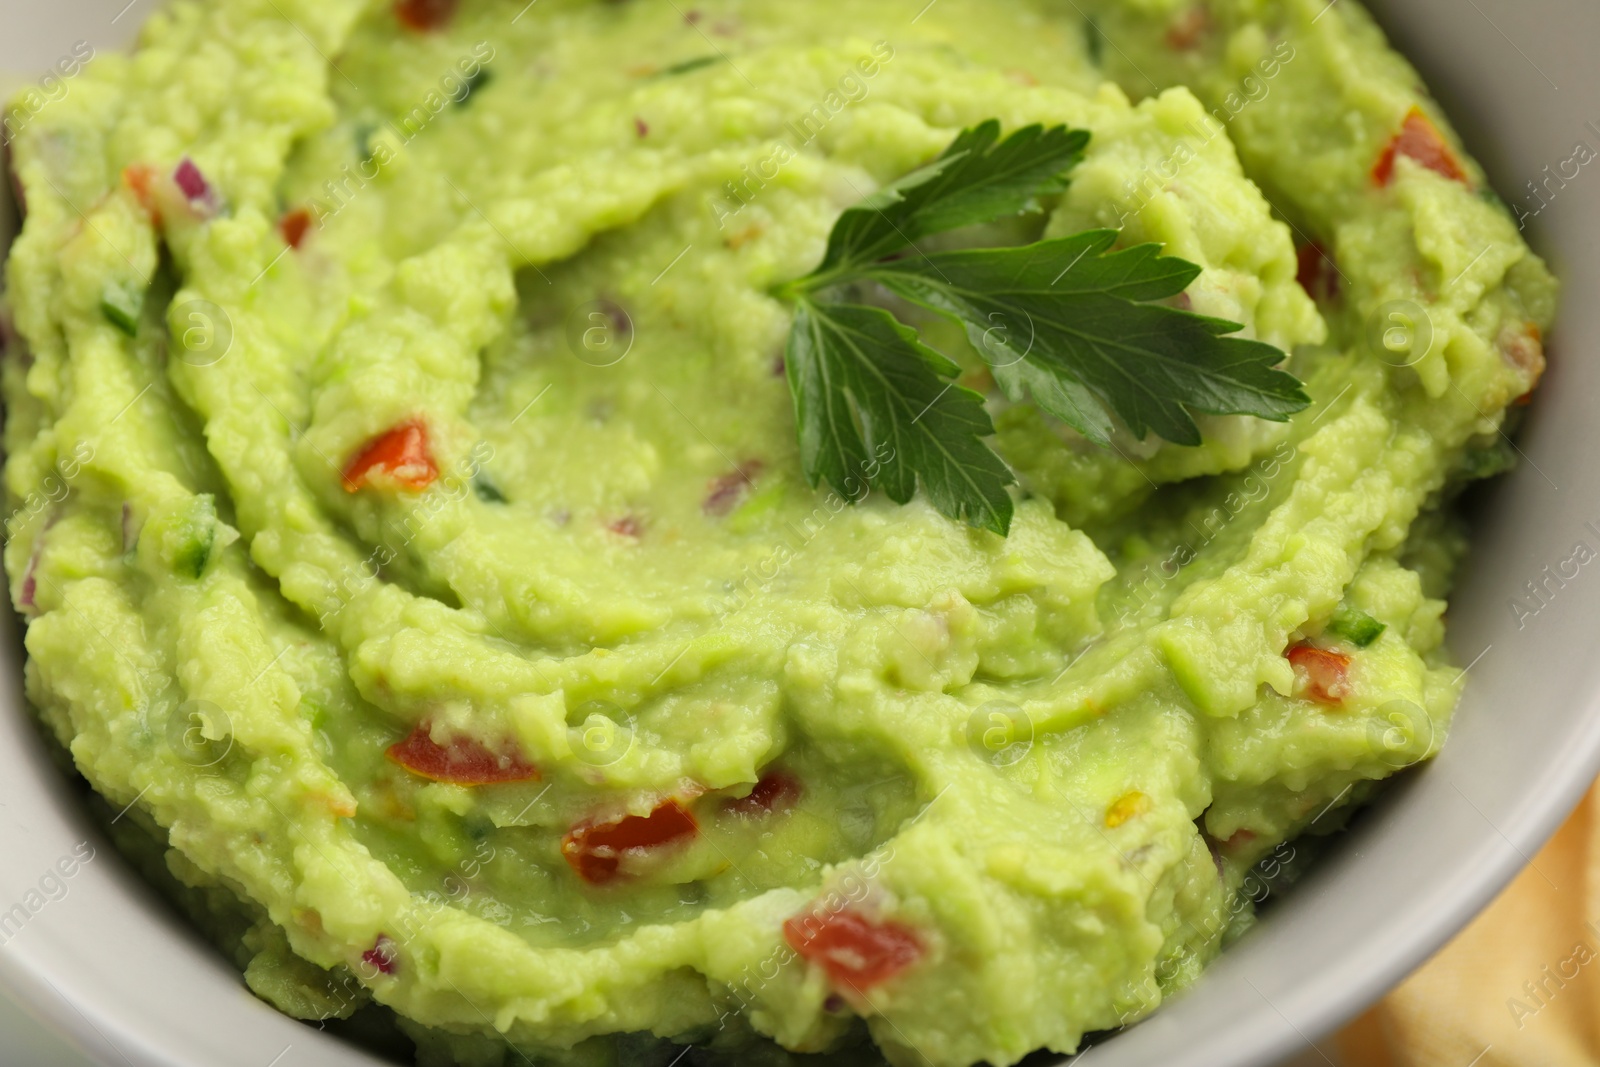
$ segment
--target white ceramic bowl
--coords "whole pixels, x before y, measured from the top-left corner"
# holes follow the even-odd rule
[[[1458,662],[1475,664],[1452,735],[1439,758],[1386,793],[1300,885],[1189,994],[1091,1053],[1097,1066],[1256,1067],[1298,1052],[1376,998],[1464,925],[1535,852],[1571,808],[1600,767],[1600,658],[1592,651],[1600,615],[1600,570],[1584,570],[1520,625],[1509,604],[1544,567],[1568,558],[1578,540],[1600,549],[1600,424],[1593,416],[1600,374],[1600,167],[1590,165],[1530,221],[1532,240],[1563,278],[1566,298],[1551,343],[1551,367],[1519,443],[1526,460],[1490,493],[1450,615],[1450,643]],[[2,612],[0,643],[0,913],[26,898],[59,859],[88,839],[98,852],[15,936],[0,928],[0,987],[104,1064],[126,1067],[352,1067],[375,1061],[274,1012],[247,994],[234,971],[172,917],[88,825],[73,789],[46,758],[20,694],[20,650],[13,618]],[[1375,5],[1399,46],[1416,62],[1508,202],[1522,203],[1530,183],[1572,156],[1577,141],[1600,151],[1600,70],[1590,53],[1600,38],[1600,5],[1583,0],[1399,0]],[[44,70],[81,39],[103,49],[125,41],[154,0],[55,0],[49,5],[0,0],[0,71]],[[15,1049],[0,1043],[0,1062],[11,1063]]]

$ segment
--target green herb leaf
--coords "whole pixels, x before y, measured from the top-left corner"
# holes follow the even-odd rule
[[[191,499],[184,514],[178,523],[175,533],[176,546],[173,563],[175,573],[186,578],[199,579],[203,574],[215,547],[217,519],[214,499],[211,494],[199,494]]]
[[[479,91],[488,85],[493,79],[493,72],[487,68],[482,68],[473,74],[464,79],[462,92],[461,96],[453,101],[456,106],[461,107],[467,105]]]
[[[479,499],[487,503],[494,503],[501,504],[506,503],[507,499],[501,490],[492,482],[480,473],[472,482],[475,493]]]
[[[378,130],[378,126],[375,122],[366,121],[355,124],[351,130],[358,160],[365,162],[371,159],[374,151],[372,139]]]
[[[991,365],[991,373],[997,383],[1011,400],[1020,402],[1031,395],[1038,408],[1066,423],[1085,437],[1102,445],[1108,444],[1114,427],[1106,410],[1095,395],[1069,375],[1059,374],[1030,360],[1020,359],[1009,363],[997,362]]]
[[[801,299],[786,350],[786,369],[794,399],[803,468],[813,487],[823,480],[849,500],[859,499],[870,484],[900,504],[909,501],[919,480],[933,503],[943,514],[1004,535],[1008,530],[1014,504],[1006,490],[1014,476],[981,439],[995,432],[979,395],[950,381],[960,368],[919,341],[916,333],[879,307],[822,303]]]
[[[1327,627],[1327,631],[1335,635],[1344,637],[1357,647],[1363,649],[1369,646],[1387,629],[1386,625],[1364,612],[1351,608],[1342,608],[1334,614]]]
[[[665,68],[658,73],[657,77],[668,77],[681,75],[701,69],[723,61],[724,57],[717,55],[708,55],[694,58],[676,63]]]
[[[114,326],[130,338],[136,337],[145,299],[145,291],[133,283],[115,282],[107,283],[102,292],[100,307],[103,316]]]
[[[929,348],[886,310],[825,299],[837,287],[870,282],[963,325],[968,338],[990,363],[997,383],[1016,401],[1027,397],[1092,440],[1108,444],[1117,418],[1140,439],[1151,431],[1181,445],[1201,443],[1195,413],[1248,414],[1281,422],[1310,403],[1296,378],[1276,368],[1284,353],[1262,342],[1227,336],[1242,326],[1152,302],[1177,296],[1200,274],[1200,268],[1145,244],[1113,253],[1116,231],[1098,230],[1015,248],[927,253],[889,259],[924,237],[1038,208],[1040,198],[1066,189],[1065,173],[1082,158],[1089,134],[1060,127],[1029,126],[1001,140],[999,122],[991,120],[962,132],[938,159],[844,212],[831,233],[824,261],[814,272],[776,290],[797,305],[785,359],[799,432],[802,465],[813,487],[824,481],[853,501],[872,485],[899,503],[909,500],[919,481],[941,513],[1002,534],[1009,529],[1013,475],[982,440],[995,432],[979,395],[956,385],[957,365]]]
[[[1000,123],[990,120],[960,133],[939,159],[847,209],[833,229],[823,263],[808,280],[818,289],[841,275],[900,250],[927,236],[1036,209],[1040,197],[1065,191],[1064,174],[1080,161],[1090,136],[1084,131],[1034,125],[1020,129],[999,141]]]
[[[1151,431],[1178,444],[1197,445],[1202,440],[1191,413],[1249,414],[1281,422],[1310,403],[1295,377],[1275,368],[1284,353],[1263,342],[1223,336],[1243,328],[1237,324],[1145,302],[1177,295],[1199,274],[1198,266],[1160,254],[1156,244],[1109,252],[1117,232],[1100,230],[1015,248],[940,253],[879,264],[861,273],[907,299],[962,322],[973,344],[1000,370],[997,378],[1013,393],[1027,386],[1041,407],[1103,443],[1108,427],[1087,409],[1085,392],[1116,414],[1137,438]],[[1054,389],[1035,390],[1041,373],[1054,379]]]
[[[1104,50],[1105,40],[1103,32],[1094,17],[1086,14],[1083,19],[1083,27],[1085,39],[1085,49],[1087,57],[1097,67],[1102,67],[1104,63]]]

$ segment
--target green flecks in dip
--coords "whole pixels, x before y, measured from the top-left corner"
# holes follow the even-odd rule
[[[169,840],[168,866],[209,908],[239,911],[246,981],[285,1012],[318,1019],[381,1001],[435,1062],[668,1062],[685,1041],[752,1058],[759,1041],[813,1053],[874,1041],[893,1064],[1005,1064],[1141,1017],[1185,985],[1250,918],[1247,871],[1327,809],[1438,749],[1461,683],[1441,651],[1443,600],[1462,540],[1449,505],[1464,480],[1493,472],[1506,408],[1537,383],[1555,287],[1407,67],[1356,4],[1304,0],[1108,3],[852,0],[758,3],[219,0],[154,13],[135,56],[100,56],[10,144],[28,213],[6,268],[8,572],[27,629],[29,695],[95,787]],[[957,327],[916,322],[986,401],[996,452],[1018,478],[1008,538],[880,497],[807,488],[781,355],[792,312],[771,291],[814,268],[843,209],[940,155],[959,130],[988,120],[1088,130],[1085,158],[1041,211],[976,237],[990,247],[1109,228],[1202,267],[1175,302],[1286,350],[1313,403],[1287,423],[1203,416],[1198,448],[1116,434],[1104,449],[1005,393]]]

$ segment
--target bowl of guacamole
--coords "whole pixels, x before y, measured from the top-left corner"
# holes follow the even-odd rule
[[[12,97],[3,120],[18,219],[0,304],[9,591],[16,616],[16,789],[56,812],[17,867],[16,906],[0,917],[23,998],[134,1062],[411,1062],[442,1065],[1013,1064],[1035,1054],[1258,1063],[1359,1007],[1462,923],[1549,829],[1597,762],[1580,628],[1600,534],[1586,526],[1582,357],[1564,304],[1544,250],[1597,232],[1582,183],[1600,134],[1579,125],[1535,145],[1496,116],[1556,84],[1532,57],[1487,104],[1459,55],[1436,59],[1450,93],[1475,101],[1471,143],[1371,15],[1352,0],[1019,2],[535,0],[173,0],[147,11],[130,50],[81,41]],[[1460,41],[1513,63],[1487,14]],[[137,990],[137,955],[178,976]]]

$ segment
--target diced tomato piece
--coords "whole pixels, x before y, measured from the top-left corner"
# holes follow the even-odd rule
[[[1182,13],[1169,27],[1165,36],[1166,45],[1173,51],[1188,52],[1197,49],[1210,29],[1209,15],[1204,7],[1195,6]]]
[[[280,233],[288,247],[296,250],[300,248],[313,221],[310,210],[304,207],[300,207],[291,210],[284,214],[279,223]]]
[[[472,786],[532,780],[540,778],[538,770],[513,747],[508,746],[496,752],[474,738],[457,736],[443,746],[432,740],[430,724],[424,722],[415,727],[411,734],[387,750],[388,758],[411,772],[434,781]]]
[[[441,29],[451,21],[459,5],[459,0],[395,0],[394,11],[400,22],[408,28],[420,32],[427,32]]]
[[[804,787],[799,778],[783,770],[771,770],[761,777],[746,797],[729,800],[724,809],[741,817],[756,818],[791,809],[803,795]]]
[[[155,202],[152,184],[156,176],[154,168],[148,164],[136,163],[126,166],[121,174],[123,182],[135,196],[143,208],[153,216],[159,217],[159,211]]]
[[[748,460],[733,470],[709,482],[707,495],[702,504],[703,512],[709,516],[721,516],[729,513],[764,468],[762,460]]]
[[[784,923],[783,932],[788,945],[803,958],[820,965],[834,984],[862,992],[899,974],[920,960],[925,952],[920,939],[912,927],[893,921],[876,921],[847,908],[828,912],[808,912],[792,917]]]
[[[1542,332],[1536,323],[1528,322],[1520,328],[1509,326],[1502,331],[1497,345],[1506,361],[1532,379],[1530,387],[1513,401],[1514,406],[1525,406],[1531,403],[1534,391],[1546,367],[1546,355],[1542,340]]]
[[[1339,704],[1349,692],[1348,670],[1351,660],[1348,655],[1301,643],[1289,649],[1285,655],[1299,674],[1304,674],[1306,691],[1317,701],[1330,704]]]
[[[675,799],[668,799],[646,816],[627,815],[610,822],[580,824],[568,832],[562,843],[562,852],[568,863],[583,880],[594,885],[607,884],[622,875],[621,864],[625,856],[639,855],[648,850],[672,844],[686,843],[698,834],[698,826],[692,814]]]
[[[641,537],[643,532],[642,524],[636,517],[629,515],[613,521],[606,525],[608,530],[621,536],[637,539]]]
[[[40,557],[42,545],[37,543],[27,565],[19,596],[19,606],[26,611],[36,610],[37,606],[36,602],[37,582],[36,572]]]
[[[178,188],[191,203],[209,201],[214,195],[211,187],[195,163],[186,155],[174,170],[173,179]]]
[[[1527,376],[1531,376],[1535,384],[1542,375],[1546,363],[1542,340],[1542,333],[1535,323],[1507,325],[1499,334],[1497,345],[1500,353],[1506,362]]]
[[[349,492],[356,492],[374,472],[383,474],[409,490],[422,490],[438,478],[438,469],[430,454],[426,427],[419,421],[414,420],[399,425],[369,441],[349,464],[343,475],[344,488]]]
[[[1318,243],[1314,241],[1300,247],[1297,252],[1297,280],[1304,290],[1314,299],[1321,301],[1329,301],[1337,297],[1339,292],[1339,276],[1337,268],[1328,252]]]
[[[396,955],[394,942],[384,934],[380,934],[372,948],[363,953],[362,961],[385,975],[393,975],[396,970]]]
[[[1385,146],[1372,170],[1372,179],[1377,187],[1386,187],[1392,182],[1397,156],[1405,156],[1449,179],[1466,183],[1469,177],[1438,129],[1419,107],[1413,106],[1406,115],[1400,129]]]

